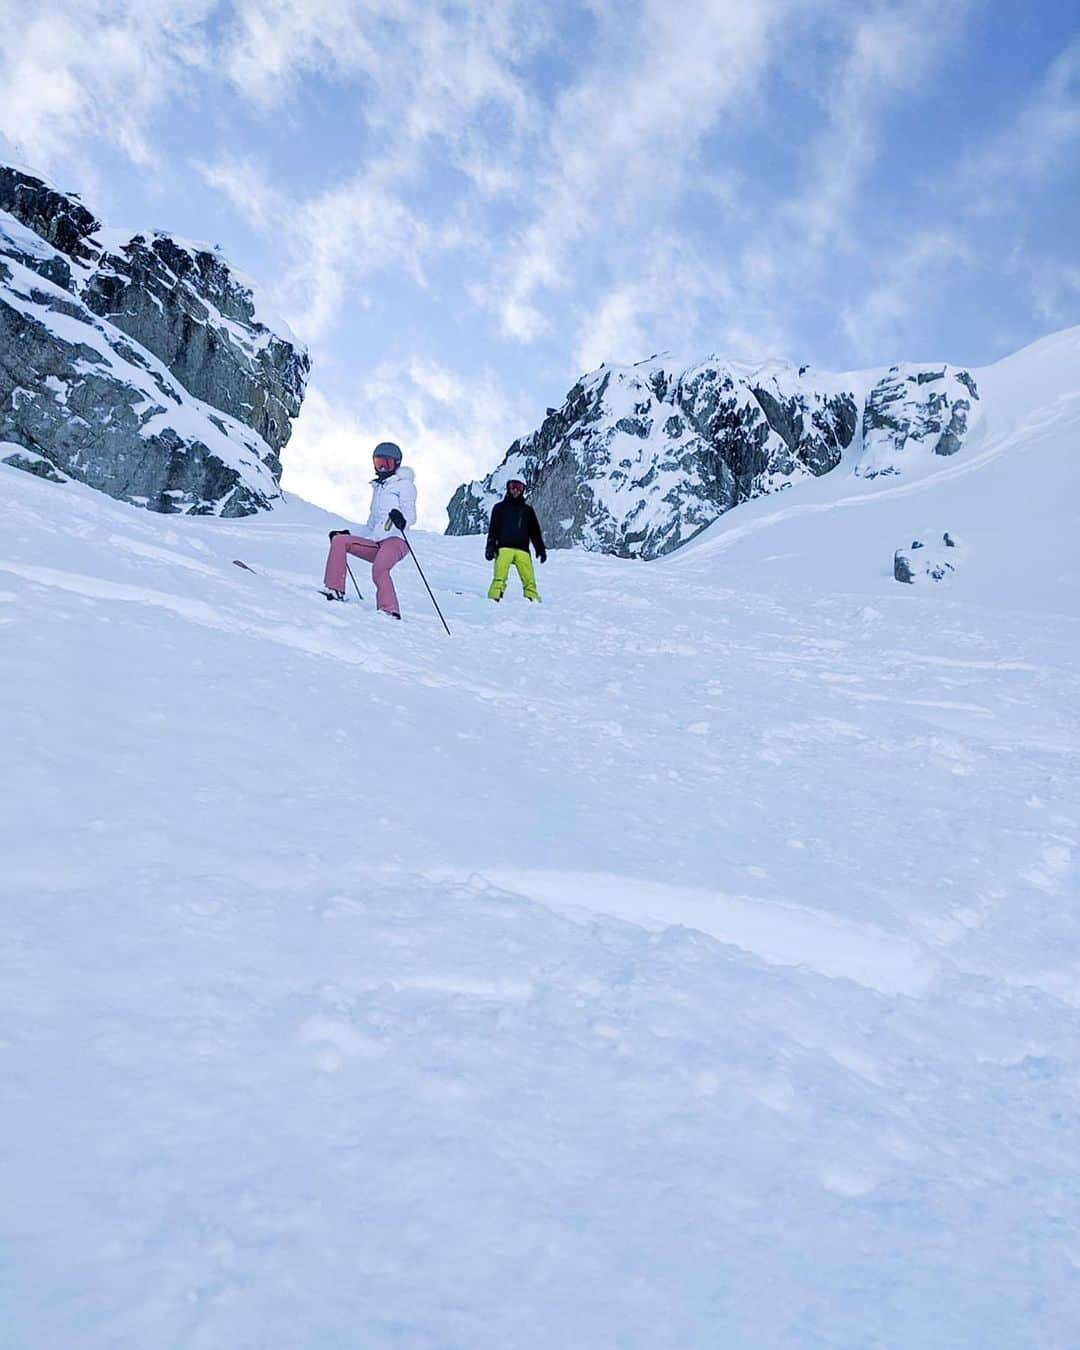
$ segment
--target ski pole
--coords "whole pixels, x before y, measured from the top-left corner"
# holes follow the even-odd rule
[[[346,568],[350,578],[352,581],[359,600],[362,600],[362,595],[355,580],[355,578],[351,571],[351,568],[346,558]]]
[[[452,636],[451,632],[433,594],[409,540],[406,535],[404,530],[402,530],[402,537],[406,543],[408,550],[414,561],[438,615],[448,636]]]

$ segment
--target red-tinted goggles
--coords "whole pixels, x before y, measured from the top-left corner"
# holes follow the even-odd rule
[[[396,469],[397,464],[397,460],[390,456],[377,455],[373,457],[373,464],[376,471],[386,471]]]
[[[521,480],[510,480],[507,484],[508,490],[518,489],[519,490],[524,491],[525,485]]]

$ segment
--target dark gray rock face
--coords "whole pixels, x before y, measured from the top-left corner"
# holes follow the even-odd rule
[[[41,463],[109,494],[163,512],[240,515],[267,508],[279,494],[280,454],[302,400],[308,368],[307,354],[257,321],[252,295],[217,255],[156,234],[149,244],[143,235],[107,252],[96,237],[97,223],[81,204],[38,180],[9,169],[0,176],[0,198],[13,208],[0,215],[0,440],[22,447],[25,454],[9,453],[3,461],[47,477]]]
[[[41,180],[9,166],[0,166],[0,211],[5,211],[53,246],[58,252],[81,262],[93,262],[101,251],[91,238],[101,225],[75,195],[61,193]]]
[[[512,472],[528,481],[531,501],[543,520],[547,542],[554,547],[574,544],[623,556],[655,558],[679,547],[741,501],[782,488],[798,477],[821,474],[836,465],[857,428],[857,404],[850,392],[813,390],[790,366],[776,364],[746,372],[712,358],[680,373],[655,358],[633,367],[602,368],[573,386],[561,408],[550,410],[538,432],[512,444],[500,467],[485,479],[459,487],[449,505],[449,534],[465,534],[485,531],[490,510]]]
[[[307,355],[257,321],[251,289],[239,282],[221,257],[212,251],[182,245],[166,234],[140,235],[101,257],[82,294],[87,306],[160,359],[189,393],[251,427],[278,454],[291,435],[291,420],[299,414],[309,368]]]
[[[787,445],[791,458],[785,465],[785,472],[794,472],[794,463],[800,463],[815,476],[829,472],[839,464],[843,450],[851,444],[857,430],[858,414],[854,395],[826,395],[807,387],[795,393],[783,387],[783,381],[775,374],[768,380],[755,382],[753,391],[771,425]]]
[[[875,385],[868,396],[863,413],[863,453],[855,472],[864,478],[899,473],[920,451],[942,456],[954,455],[960,448],[979,400],[976,383],[970,372],[949,367],[924,367],[897,365]]]

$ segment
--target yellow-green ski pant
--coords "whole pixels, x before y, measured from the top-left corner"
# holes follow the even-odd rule
[[[504,594],[511,564],[516,568],[522,584],[525,597],[532,601],[541,601],[536,586],[532,558],[527,550],[508,548],[500,548],[495,559],[493,580],[488,592],[488,598],[499,601]]]

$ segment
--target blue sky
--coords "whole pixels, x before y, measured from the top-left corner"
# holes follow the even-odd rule
[[[51,0],[47,6],[0,0],[0,151],[84,196],[110,227],[159,228],[217,244],[312,350],[312,389],[286,457],[285,485],[350,517],[366,508],[370,445],[384,437],[400,441],[418,472],[423,523],[440,528],[453,486],[493,466],[514,437],[532,430],[584,369],[670,350],[687,356],[784,357],[835,371],[917,358],[985,364],[1054,329],[1080,323],[1080,26],[1075,3],[956,0],[696,0],[417,2],[410,0]]]

